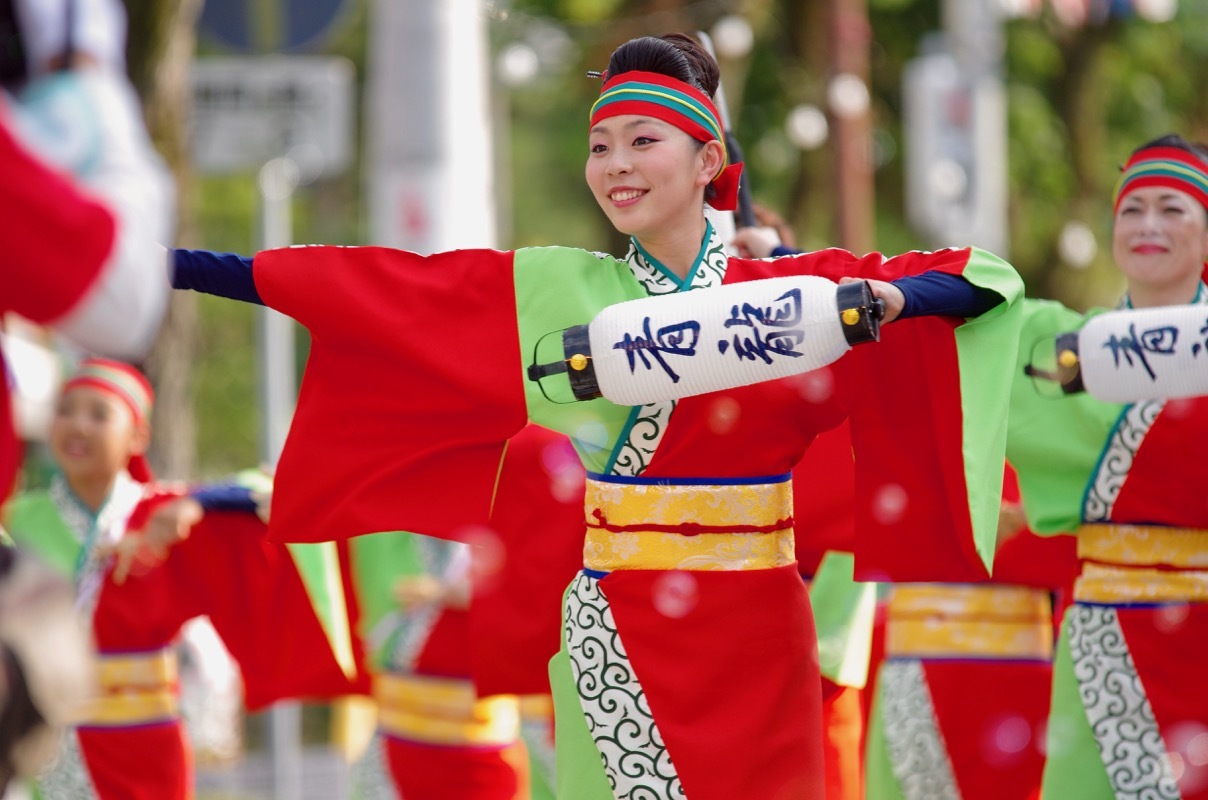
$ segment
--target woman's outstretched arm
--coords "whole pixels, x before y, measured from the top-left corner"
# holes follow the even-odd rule
[[[175,249],[168,254],[171,283],[174,289],[192,290],[260,305],[264,305],[256,288],[253,277],[253,259],[235,254],[196,250]]]

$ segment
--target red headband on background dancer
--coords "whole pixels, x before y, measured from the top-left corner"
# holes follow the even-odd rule
[[[1121,202],[1131,191],[1148,187],[1165,187],[1186,193],[1199,202],[1208,214],[1208,162],[1190,150],[1174,146],[1154,146],[1137,150],[1123,167],[1121,176],[1116,185],[1113,200],[1113,213],[1118,212]],[[1208,284],[1208,262],[1206,261],[1202,279]]]
[[[135,426],[148,425],[154,400],[153,390],[146,378],[135,368],[125,363],[99,358],[90,358],[83,361],[70,379],[64,384],[63,393],[79,386],[86,386],[111,394],[123,402],[130,409]],[[150,483],[154,478],[143,454],[134,454],[126,467],[132,478],[141,483]]]

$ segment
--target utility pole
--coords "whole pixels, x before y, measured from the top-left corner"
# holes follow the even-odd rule
[[[1003,257],[1007,257],[1007,194],[1006,103],[1003,77],[1005,41],[1002,4],[996,0],[944,0],[942,7],[943,24],[960,74],[968,83],[970,102],[970,148],[973,155],[972,180],[969,187],[968,244],[975,244]]]
[[[869,89],[871,28],[867,11],[867,0],[830,0],[831,49],[827,96],[835,159],[836,226],[839,246],[859,254],[875,250],[875,190]]]
[[[481,3],[471,0],[374,0],[371,11],[369,67],[365,125],[367,133],[366,164],[369,198],[370,242],[427,254],[448,249],[496,246],[496,238],[486,35]]]
[[[907,211],[912,224],[935,246],[977,246],[1007,257],[1007,195],[1006,103],[1003,76],[1003,11],[998,0],[945,0],[942,6],[943,33],[922,42],[920,55],[909,63],[903,73],[903,120]]]

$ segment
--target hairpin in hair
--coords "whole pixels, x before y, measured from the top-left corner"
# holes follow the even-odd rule
[[[608,75],[607,70],[601,71],[589,70],[586,74],[587,77],[600,79],[606,82]]]

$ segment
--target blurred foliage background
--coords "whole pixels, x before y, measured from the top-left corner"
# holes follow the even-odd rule
[[[616,252],[624,249],[589,195],[582,178],[587,110],[600,85],[584,72],[605,67],[610,50],[632,36],[713,29],[721,20],[738,14],[749,23],[755,42],[747,56],[720,59],[733,126],[746,152],[748,177],[757,201],[784,214],[803,249],[835,244],[833,141],[808,150],[794,145],[784,125],[791,108],[806,103],[825,108],[829,41],[826,1],[805,0],[502,0],[482,5],[496,66],[493,97],[505,147],[502,248],[555,243]],[[1118,168],[1135,145],[1172,130],[1194,139],[1208,139],[1208,95],[1202,84],[1208,69],[1208,0],[1180,0],[1173,20],[1157,23],[1127,14],[1080,26],[1066,24],[1055,1],[1035,4],[1039,13],[1010,20],[1006,30],[1005,76],[1008,102],[1009,258],[1026,278],[1031,295],[1055,297],[1077,307],[1114,303],[1122,287],[1110,260],[1110,199]],[[150,366],[159,379],[161,395],[193,410],[176,421],[159,421],[156,435],[166,437],[158,462],[168,475],[213,476],[255,463],[257,448],[252,308],[235,303],[191,296],[174,309],[180,342],[167,344]],[[192,175],[186,156],[187,122],[179,108],[189,58],[220,52],[211,42],[193,40],[200,0],[127,1],[131,19],[131,71],[148,101],[148,119],[182,184],[180,244],[246,253],[255,251],[257,193],[253,175],[216,177]],[[902,160],[902,69],[927,35],[940,29],[940,0],[867,0],[876,172],[876,249],[891,253],[931,245],[905,222]],[[304,186],[296,193],[294,227],[296,242],[364,243],[363,170],[359,164],[345,175]],[[350,58],[364,82],[369,0],[350,0],[349,9],[321,52]],[[1062,260],[1061,235],[1070,221],[1082,222],[1098,244],[1089,262],[1076,267]],[[539,55],[538,68],[528,81],[508,81],[501,66],[519,43]]]

